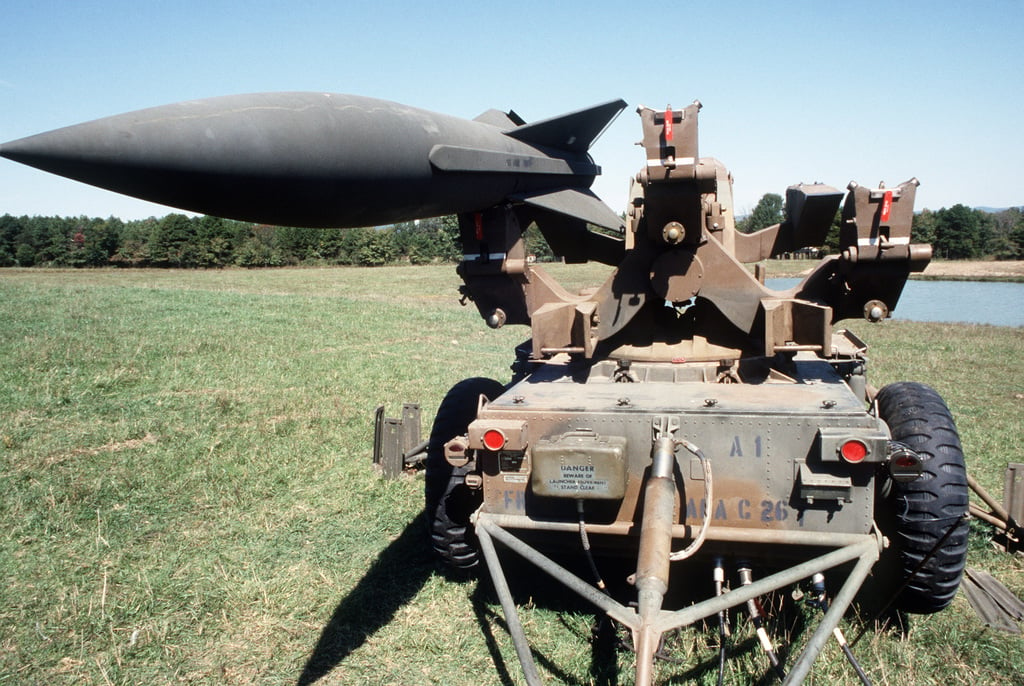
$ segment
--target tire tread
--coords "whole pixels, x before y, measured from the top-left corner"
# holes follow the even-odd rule
[[[884,387],[877,396],[880,417],[889,425],[893,440],[904,443],[922,457],[922,477],[908,483],[893,483],[891,497],[878,505],[888,509],[886,521],[890,522],[892,530],[885,533],[892,539],[903,581],[909,577],[950,529],[953,533],[903,590],[896,601],[901,610],[919,614],[930,614],[944,609],[957,593],[966,562],[968,523],[965,517],[969,502],[965,462],[957,430],[949,409],[936,391],[927,385],[913,382],[901,382]]]
[[[464,479],[469,470],[464,467],[452,467],[444,457],[444,446],[451,438],[464,434],[475,417],[479,397],[483,395],[492,400],[505,389],[500,383],[488,378],[472,377],[461,381],[450,389],[442,401],[435,417],[428,442],[425,481],[425,508],[428,531],[433,549],[444,562],[457,569],[471,569],[478,564],[479,558],[476,539],[468,520],[482,501],[482,496],[466,487]]]

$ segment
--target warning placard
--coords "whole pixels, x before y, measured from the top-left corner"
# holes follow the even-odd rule
[[[619,436],[597,436],[591,432],[583,433],[577,432],[561,436],[555,439],[538,441],[533,447],[530,480],[532,492],[539,496],[581,499],[619,499],[624,496],[627,474],[625,459],[626,438]]]
[[[565,494],[588,493],[607,493],[609,489],[608,479],[598,478],[595,467],[588,464],[561,464],[559,468],[559,478],[552,478],[545,481],[549,490]]]

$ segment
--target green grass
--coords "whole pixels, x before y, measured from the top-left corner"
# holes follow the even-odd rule
[[[385,403],[394,414],[403,401],[418,400],[429,418],[448,387],[466,376],[507,378],[512,348],[528,335],[524,328],[488,330],[471,307],[459,307],[452,267],[391,268],[205,272],[0,270],[0,454],[3,458],[0,623],[0,684],[308,683],[339,684],[520,684],[523,680],[493,592],[485,582],[450,580],[434,567],[421,532],[422,477],[384,481],[370,467],[373,408]],[[1005,463],[1024,459],[1018,445],[1024,430],[1023,330],[893,322],[855,328],[872,346],[871,381],[877,385],[903,378],[930,382],[948,399],[960,426],[973,475],[999,495]],[[856,650],[877,684],[1024,682],[1024,641],[984,629],[960,596],[948,612],[914,620],[908,637],[870,633]],[[542,672],[550,683],[614,683],[591,652],[592,614],[543,583],[529,583],[527,569],[513,581]],[[659,671],[674,683],[713,660],[714,636],[690,629],[672,642],[681,664],[665,664]],[[1022,562],[990,552],[984,527],[976,526],[970,564],[987,569],[1024,596]],[[748,640],[730,660],[729,683],[751,683],[767,671],[762,656]],[[814,672],[814,683],[855,683],[832,644]],[[600,280],[598,268],[551,268],[575,288]],[[630,654],[620,654],[621,683],[631,683]],[[714,669],[698,674],[702,683],[714,683]],[[807,633],[776,631],[799,642]]]

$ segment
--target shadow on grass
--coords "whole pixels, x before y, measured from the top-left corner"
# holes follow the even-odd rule
[[[398,537],[378,557],[355,587],[342,599],[324,628],[297,681],[297,686],[308,686],[322,679],[378,631],[389,623],[403,606],[412,601],[432,575],[439,571],[425,534],[426,528],[422,513],[409,523]],[[507,633],[507,625],[498,606],[497,597],[485,568],[479,567],[474,574],[445,570],[441,572],[453,580],[477,583],[470,599],[481,630],[481,638],[486,644],[501,683],[511,686],[515,683],[513,674],[520,675],[520,666],[514,656],[508,664],[492,629],[496,626]],[[545,579],[544,583],[514,584],[517,605],[531,603],[549,610],[576,612],[593,610],[588,604],[565,592],[558,584]],[[615,647],[605,638],[591,642],[593,663],[589,683],[615,684]],[[544,655],[542,637],[533,637],[541,643],[532,646],[535,660],[563,683],[581,685]],[[531,568],[520,560],[511,563],[514,578],[535,578]]]
[[[435,569],[427,541],[425,524],[422,514],[409,523],[397,539],[382,552],[359,582],[339,604],[321,634],[297,681],[298,686],[312,684],[325,676],[376,632],[390,622],[398,610],[414,598],[432,574]]]
[[[508,686],[516,684],[511,673],[522,674],[518,659],[514,658],[510,667],[506,662],[493,631],[495,626],[508,635],[508,624],[500,607],[490,576],[484,567],[479,570],[480,578],[471,600],[480,630],[502,684]],[[553,675],[557,682],[571,686],[581,686],[592,683],[609,686],[617,682],[607,680],[616,673],[616,649],[605,641],[598,640],[597,626],[604,623],[595,617],[595,632],[593,637],[583,637],[591,642],[592,652],[591,678],[583,682],[563,670],[544,653],[543,636],[527,636],[532,654],[537,664]],[[528,603],[538,607],[559,612],[592,612],[593,608],[587,603],[567,593],[556,583],[546,581],[542,584],[532,584],[530,588],[524,588],[519,584],[512,584],[513,597],[518,607]],[[529,567],[514,565],[510,578],[521,579],[538,578]]]
[[[599,686],[615,686],[619,685],[618,656],[624,649],[627,653],[628,632],[597,611],[591,604],[548,577],[520,557],[499,546],[498,551],[514,602],[518,608],[530,606],[563,615],[562,626],[577,635],[581,650],[590,650],[590,664],[587,675],[582,677],[571,674],[549,657],[544,635],[527,632],[527,641],[536,664],[551,675],[555,682],[572,686],[591,684]],[[508,663],[495,635],[495,629],[508,635],[508,625],[489,574],[484,566],[478,570],[479,580],[471,598],[478,625],[502,684],[510,686],[516,683],[512,675],[522,679],[522,669],[515,654]],[[575,624],[563,619],[569,615],[581,615],[593,617],[589,631],[579,632]],[[582,577],[589,572],[570,557],[559,557],[558,562],[570,571]],[[627,574],[614,572],[623,579]]]

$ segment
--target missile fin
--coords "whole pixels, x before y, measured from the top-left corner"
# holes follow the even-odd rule
[[[558,189],[560,190],[512,195],[510,199],[523,202],[529,205],[571,217],[581,219],[590,224],[613,230],[620,230],[624,221],[596,195],[587,189]]]
[[[505,135],[532,145],[579,153],[585,153],[625,107],[626,102],[620,99],[598,105],[590,108],[543,120],[505,131]]]
[[[527,123],[513,111],[506,113],[496,109],[490,109],[473,118],[473,121],[492,125],[504,129],[521,126]]]
[[[430,151],[428,159],[437,170],[448,172],[489,172],[519,174],[579,175],[595,175],[600,173],[600,168],[588,161],[490,150],[451,145],[435,145]]]

